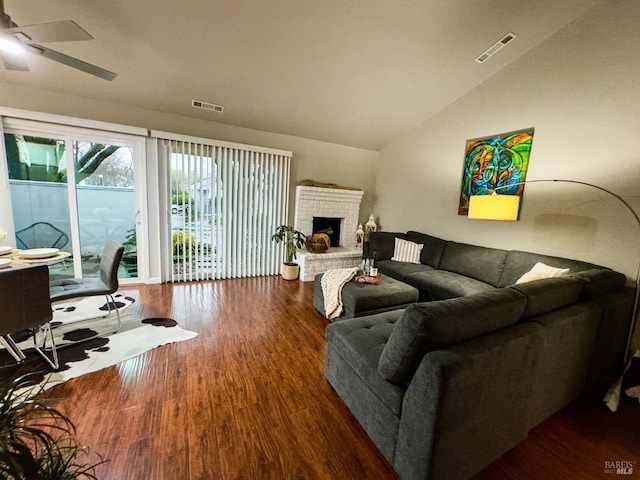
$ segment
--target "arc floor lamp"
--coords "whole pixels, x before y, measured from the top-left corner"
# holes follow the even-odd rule
[[[620,196],[609,190],[594,184],[575,180],[557,179],[536,179],[495,187],[492,194],[486,195],[471,195],[469,201],[468,218],[475,219],[508,220],[514,221],[518,219],[520,200],[520,196],[509,194],[498,194],[497,191],[531,183],[546,182],[553,182],[577,184],[597,189],[617,199],[633,216],[640,229],[640,218],[634,209]],[[631,349],[631,344],[640,308],[640,264],[635,279],[635,292],[630,327],[627,340],[625,354],[625,362],[627,369],[633,356]],[[611,407],[606,399],[611,395],[619,397],[620,388],[623,377],[614,385],[605,398],[605,402]]]

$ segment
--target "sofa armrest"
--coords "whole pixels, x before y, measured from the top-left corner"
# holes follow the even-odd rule
[[[601,306],[603,312],[599,327],[587,385],[601,387],[603,395],[623,370],[626,345],[630,327],[634,298],[634,288],[626,287],[622,291],[601,296],[591,300]]]
[[[393,466],[403,479],[466,479],[483,469],[525,438],[528,430],[528,412],[534,381],[538,374],[538,359],[542,346],[542,327],[535,324],[520,324],[452,347],[430,353],[425,356],[405,394]]]
[[[600,269],[593,269],[578,272],[568,275],[583,282],[584,286],[581,297],[582,300],[588,300],[609,294],[622,291],[626,282],[626,275],[612,270],[602,268]]]

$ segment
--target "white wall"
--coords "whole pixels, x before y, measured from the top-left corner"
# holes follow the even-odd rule
[[[592,261],[621,271],[635,278],[640,258],[640,227],[620,202],[593,189],[563,184],[535,184],[526,186],[520,222],[471,221],[457,215],[465,140],[533,126],[535,131],[527,179],[566,178],[594,183],[620,194],[640,212],[640,151],[636,141],[640,124],[640,61],[636,20],[640,17],[640,2],[632,0],[609,1],[605,0],[508,67],[419,127],[382,151],[378,165],[375,209],[382,227],[387,230],[417,229],[450,239],[506,248],[515,248]]]
[[[640,39],[636,22],[640,17],[640,3],[635,0],[605,0],[508,67],[419,127],[383,150],[378,163],[375,211],[383,229],[402,231],[414,229],[452,240],[510,249],[518,249],[580,259],[611,267],[635,280],[640,260],[640,225],[618,200],[587,187],[546,183],[527,185],[519,222],[478,221],[457,215],[465,140],[533,126],[535,131],[527,179],[564,178],[593,183],[616,192],[640,212],[640,149],[638,145],[640,122]],[[637,329],[635,345],[640,345],[640,333]]]
[[[220,140],[261,146],[293,151],[293,157],[291,175],[290,214],[291,223],[293,219],[293,205],[296,183],[301,180],[310,179],[327,183],[332,183],[361,188],[365,192],[360,213],[363,223],[372,211],[374,201],[375,177],[375,166],[378,156],[378,152],[285,135],[276,134],[227,125],[149,110],[140,109],[108,101],[100,101],[14,85],[2,84],[0,88],[0,105],[9,107],[114,123]]]

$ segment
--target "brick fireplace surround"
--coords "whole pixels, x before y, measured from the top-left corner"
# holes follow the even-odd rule
[[[355,233],[358,226],[360,204],[364,192],[360,190],[353,190],[305,186],[297,186],[295,207],[294,228],[307,235],[312,234],[314,217],[340,218],[340,246],[330,248],[327,252],[320,254],[315,254],[303,249],[297,255],[300,266],[300,280],[305,281],[313,281],[315,276],[331,268],[345,268],[359,265],[362,255],[362,250],[355,247]]]

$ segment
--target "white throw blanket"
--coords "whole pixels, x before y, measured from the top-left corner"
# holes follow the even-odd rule
[[[321,279],[321,285],[323,294],[325,314],[326,318],[331,319],[335,318],[341,315],[343,310],[342,293],[343,286],[353,278],[357,271],[356,267],[351,268],[333,269],[326,270]]]

